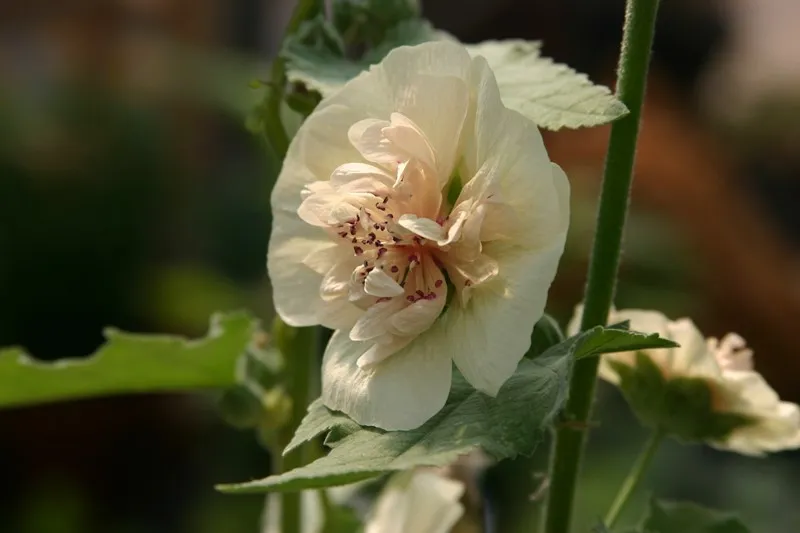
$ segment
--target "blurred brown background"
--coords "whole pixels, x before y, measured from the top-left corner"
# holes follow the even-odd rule
[[[259,96],[247,83],[265,72],[293,4],[287,0],[8,0],[0,10],[0,345],[21,344],[43,360],[88,354],[102,341],[101,328],[108,324],[132,330],[202,334],[213,310],[249,307],[267,320],[271,313],[264,261],[269,225],[269,176],[257,144],[243,129],[244,114]],[[638,158],[633,205],[617,306],[653,306],[673,316],[692,315],[707,334],[742,333],[755,348],[758,367],[785,397],[800,402],[800,357],[796,341],[800,304],[800,84],[800,5],[794,0],[663,1]],[[126,397],[0,412],[0,533],[241,533],[256,531],[262,498],[217,496],[211,485],[267,473],[268,461],[250,434],[226,429],[216,416],[212,397]],[[466,41],[513,37],[543,40],[545,53],[590,75],[594,81],[612,85],[622,18],[621,0],[427,0],[422,7],[435,24]],[[693,498],[722,508],[739,508],[758,533],[794,533],[800,529],[800,512],[795,509],[800,458],[795,452],[762,462],[700,448],[667,445],[648,483],[666,497]],[[549,306],[554,315],[566,319],[580,297],[608,128],[544,134],[552,157],[571,175],[575,201],[570,241]],[[581,503],[581,531],[586,531],[606,506],[641,437],[619,395],[603,387],[593,457]],[[487,475],[489,511],[502,516],[500,531],[527,531],[537,505],[528,501],[538,482],[528,473],[544,467],[544,450],[531,460],[501,465]]]

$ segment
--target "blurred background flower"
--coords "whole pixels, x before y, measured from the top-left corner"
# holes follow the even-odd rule
[[[250,307],[266,321],[273,317],[264,260],[270,221],[268,198],[272,177],[259,145],[243,128],[245,114],[261,95],[247,84],[265,74],[293,5],[292,0],[61,0],[6,1],[0,12],[0,345],[21,344],[42,360],[90,353],[100,342],[104,324],[131,330],[202,334],[213,310]],[[786,400],[800,401],[800,367],[795,330],[800,310],[800,68],[796,29],[800,15],[796,0],[673,0],[662,5],[638,158],[633,205],[616,306],[656,308],[670,315],[690,315],[707,335],[741,332],[755,351],[758,369]],[[215,414],[213,396],[150,396],[104,399],[0,412],[0,509],[4,533],[243,533],[257,530],[263,497],[223,496],[213,492],[213,482],[236,481],[268,472],[269,460],[250,433],[227,429]],[[425,0],[422,6],[435,25],[467,42],[512,37],[544,40],[543,53],[586,73],[596,82],[612,84],[622,19],[623,0],[461,0]],[[794,533],[800,516],[796,503],[800,455],[788,452],[764,461],[669,443],[660,452],[646,485],[663,496],[740,510],[755,532]],[[544,134],[552,158],[565,169],[573,182],[573,226],[548,307],[563,322],[580,299],[608,127]],[[617,391],[602,386],[585,488],[580,495],[579,531],[587,530],[605,510],[643,436]],[[497,465],[485,475],[486,513],[500,518],[499,532],[530,531],[547,456],[543,446],[533,458]],[[643,493],[625,515],[635,518],[646,500]]]

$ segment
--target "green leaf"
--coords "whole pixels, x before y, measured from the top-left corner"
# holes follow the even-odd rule
[[[534,357],[544,352],[551,347],[564,341],[565,337],[561,329],[556,320],[545,313],[535,326],[531,338],[531,346],[528,351],[528,357]]]
[[[301,84],[326,96],[341,88],[345,83],[373,64],[380,62],[393,48],[404,45],[414,45],[434,39],[437,34],[427,21],[419,19],[409,19],[398,23],[386,31],[384,40],[359,57],[348,56],[345,50],[346,46],[339,32],[324,18],[304,22],[297,34],[287,39],[281,52],[287,63],[287,77],[290,82]]]
[[[720,441],[725,439],[733,430],[754,422],[749,418],[741,414],[715,411],[712,388],[707,379],[699,378],[675,377],[667,380],[660,368],[645,353],[637,352],[634,367],[615,360],[609,363],[620,378],[619,387],[637,417],[644,425],[656,428],[684,442]]]
[[[602,354],[662,348],[672,348],[680,345],[671,340],[659,337],[658,334],[648,334],[631,331],[618,326],[608,327],[595,327],[579,335],[580,341],[578,348],[573,355],[578,358],[597,356]]]
[[[344,428],[350,433],[360,429],[359,425],[344,414],[327,409],[324,405],[321,398],[319,398],[311,403],[306,414],[292,439],[283,451],[283,455],[286,455],[304,443],[307,442],[320,435],[328,433],[333,430]]]
[[[487,41],[467,47],[472,56],[483,56],[495,74],[503,102],[508,107],[518,111],[532,120],[541,127],[553,130],[595,126],[611,122],[627,114],[627,109],[611,92],[607,87],[593,84],[587,77],[562,64],[555,63],[550,59],[540,55],[540,43],[521,40]]]
[[[88,358],[59,360],[54,362],[43,362],[35,360],[19,348],[0,349],[0,406],[8,407],[115,394],[226,387],[236,384],[236,361],[251,341],[257,325],[256,320],[245,312],[213,315],[208,335],[199,341],[166,335],[148,335],[128,333],[109,328],[105,331],[107,342]]]
[[[642,525],[641,529],[643,533],[750,533],[749,529],[734,515],[704,508],[692,503],[665,502],[652,499],[650,503],[649,513]]]
[[[456,374],[447,404],[439,413],[416,430],[387,432],[374,428],[363,427],[341,437],[328,455],[300,468],[282,474],[251,482],[218,487],[225,492],[240,492],[289,491],[345,484],[377,476],[385,472],[403,470],[418,466],[433,466],[449,464],[460,456],[480,447],[498,460],[533,452],[544,431],[565,401],[572,358],[567,354],[522,361],[516,372],[504,385],[496,398],[491,398],[473,389],[460,375]],[[315,404],[301,426],[292,446],[317,435],[329,428],[339,428],[350,421]]]

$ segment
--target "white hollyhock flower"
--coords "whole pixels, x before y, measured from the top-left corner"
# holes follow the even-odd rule
[[[464,514],[464,507],[460,502],[465,490],[465,483],[446,477],[445,469],[420,468],[394,474],[380,493],[366,519],[364,533],[448,533]],[[301,491],[301,533],[322,533],[325,523],[325,513],[319,490]],[[280,533],[281,493],[270,493],[267,498],[263,533]],[[342,504],[353,496],[359,484],[327,489],[328,496],[334,504]]]
[[[307,490],[300,493],[300,526],[301,533],[322,533],[325,525],[325,511],[322,498],[319,490]],[[273,492],[267,495],[262,521],[261,533],[281,533],[281,515],[282,493]],[[352,498],[362,486],[362,482],[348,485],[324,489],[331,504],[336,505],[341,505]]]
[[[402,472],[393,476],[382,491],[366,524],[365,533],[449,533],[464,513],[464,508],[460,501],[465,489],[461,482],[443,477],[432,470],[424,469],[418,469],[410,471]]]
[[[323,374],[323,398],[327,407],[344,412],[360,423],[392,430],[417,428],[444,406],[450,387],[452,360],[472,386],[493,396],[512,374],[529,345],[532,328],[541,315],[563,249],[569,218],[569,185],[562,170],[550,162],[535,124],[503,106],[493,74],[482,57],[471,58],[463,46],[448,41],[394,49],[381,63],[364,72],[322,102],[301,127],[292,142],[272,195],[273,225],[268,261],[276,309],[285,322],[294,326],[322,325],[336,330],[325,352]]]
[[[713,412],[740,415],[751,422],[735,428],[724,438],[707,442],[712,446],[748,455],[757,455],[787,449],[800,448],[800,407],[795,404],[781,401],[777,394],[753,367],[753,354],[741,337],[734,333],[727,334],[721,341],[715,338],[705,338],[690,319],[684,318],[673,321],[656,311],[630,309],[611,312],[608,321],[611,324],[629,320],[631,330],[657,334],[681,345],[675,348],[646,350],[642,352],[655,364],[667,380],[674,378],[693,378],[705,381],[711,391]],[[610,363],[615,362],[632,367],[637,363],[635,351],[603,355],[598,374],[609,382],[619,385],[621,379]],[[579,307],[568,329],[572,332],[577,332],[582,311]]]

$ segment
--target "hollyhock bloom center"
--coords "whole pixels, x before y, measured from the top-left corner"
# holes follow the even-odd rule
[[[462,305],[468,302],[472,288],[497,276],[499,270],[497,262],[482,251],[482,241],[503,239],[502,224],[509,220],[503,214],[496,194],[488,186],[476,196],[450,206],[442,191],[443,185],[451,181],[451,177],[437,173],[436,155],[425,135],[411,120],[400,113],[392,113],[389,121],[368,119],[355,123],[348,131],[349,140],[369,163],[357,162],[346,163],[336,168],[328,181],[316,182],[306,186],[298,213],[305,222],[323,228],[335,242],[352,251],[352,257],[326,273],[320,288],[323,298],[337,298],[345,294],[348,300],[365,311],[350,330],[349,336],[352,341],[371,341],[375,344],[358,359],[357,364],[362,368],[378,363],[410,342],[415,336],[429,328],[443,310],[448,298],[448,278],[455,289]]]

